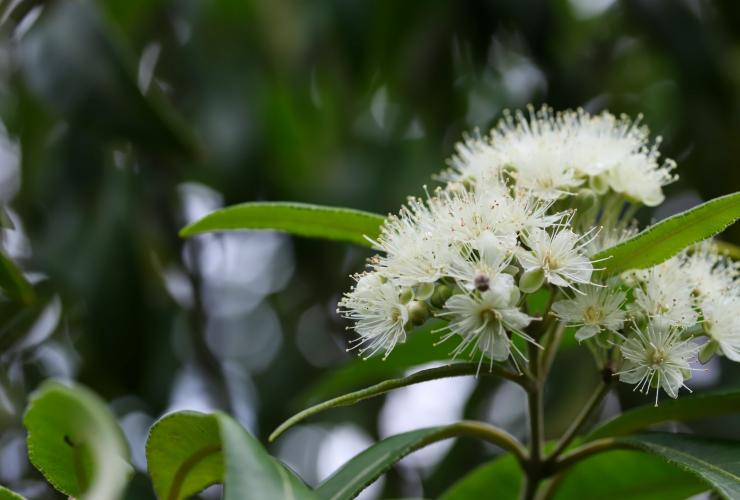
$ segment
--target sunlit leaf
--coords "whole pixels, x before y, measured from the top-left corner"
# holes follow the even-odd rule
[[[649,268],[662,262],[677,254],[686,247],[711,237],[720,232],[740,218],[740,193],[735,193],[715,199],[654,224],[628,240],[594,255],[594,259],[604,259],[598,266],[605,268],[608,273],[613,274],[633,269]]]
[[[148,467],[157,496],[161,499],[174,500],[188,498],[211,484],[224,483],[224,500],[242,500],[276,498],[311,499],[315,498],[312,492],[288,470],[266,452],[259,442],[229,416],[221,413],[207,414],[183,411],[168,415],[156,422],[150,431],[146,448]]]
[[[230,206],[211,213],[180,231],[181,236],[190,236],[206,232],[237,230],[276,230],[300,236],[342,241],[370,247],[371,243],[365,237],[376,239],[385,217],[367,212],[352,209],[320,206],[300,203],[255,202]]]
[[[121,497],[132,470],[128,462],[129,453],[124,437],[114,417],[100,398],[85,387],[64,385],[58,382],[51,381],[45,383],[32,395],[23,420],[28,432],[28,454],[31,462],[57,490],[69,496],[85,499],[116,499]]]
[[[620,443],[627,444],[659,457],[676,466],[695,475],[701,479],[723,497],[729,500],[740,498],[740,442],[736,441],[702,438],[692,435],[663,433],[647,433],[619,438]]]
[[[740,413],[740,389],[731,389],[718,392],[682,397],[678,399],[662,401],[658,406],[648,405],[639,407],[628,411],[599,426],[585,439],[590,440],[607,437],[625,435],[666,421],[682,421],[734,413]]]

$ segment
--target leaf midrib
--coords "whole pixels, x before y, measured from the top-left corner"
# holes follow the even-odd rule
[[[199,463],[212,454],[220,452],[222,448],[220,444],[211,444],[201,448],[195,452],[179,466],[172,481],[169,492],[167,496],[168,500],[177,500],[185,480],[190,471]]]

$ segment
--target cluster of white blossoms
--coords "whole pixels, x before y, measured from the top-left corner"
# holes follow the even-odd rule
[[[365,358],[382,352],[386,357],[413,329],[433,317],[446,322],[446,327],[435,330],[441,343],[451,343],[453,356],[466,355],[490,363],[527,361],[517,337],[533,344],[561,323],[571,327],[577,340],[587,345],[602,364],[614,367],[619,378],[643,391],[661,388],[673,398],[691,374],[694,358],[705,362],[717,352],[740,362],[740,267],[715,253],[711,244],[701,244],[652,269],[631,272],[607,279],[592,255],[636,233],[634,215],[640,206],[655,206],[663,201],[663,186],[674,180],[672,160],[660,160],[657,140],[651,143],[647,128],[625,117],[616,118],[607,112],[593,116],[581,110],[556,113],[546,108],[527,114],[508,114],[485,138],[478,133],[460,143],[441,178],[446,183],[421,199],[411,197],[399,213],[388,217],[374,245],[380,252],[369,260],[367,271],[355,276],[356,284],[340,301],[338,312],[353,321],[353,345]],[[529,309],[533,293],[549,299],[549,306],[540,318]],[[703,347],[696,340],[707,337]]]

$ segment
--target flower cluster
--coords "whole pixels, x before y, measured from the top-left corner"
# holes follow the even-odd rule
[[[539,338],[565,326],[572,327],[577,341],[588,344],[598,361],[615,367],[620,379],[644,391],[661,388],[673,398],[690,374],[695,356],[704,361],[717,352],[740,362],[740,268],[715,252],[710,244],[702,244],[652,269],[630,272],[607,280],[592,255],[635,234],[634,214],[640,206],[655,206],[663,201],[663,187],[673,180],[673,161],[659,159],[658,140],[651,143],[647,128],[636,121],[606,113],[591,115],[582,110],[556,113],[546,107],[536,112],[509,114],[484,138],[478,133],[459,143],[446,171],[439,175],[444,184],[422,198],[410,198],[397,215],[389,215],[374,245],[380,252],[369,260],[367,271],[355,276],[356,284],[341,300],[337,311],[354,322],[352,344],[365,358],[381,352],[386,356],[416,327],[435,317],[447,324],[438,330],[439,342],[450,342],[453,356],[468,355],[483,363],[527,361],[517,337],[536,346]],[[550,304],[539,317],[529,309],[536,293]],[[708,338],[703,348],[693,339],[704,336]]]

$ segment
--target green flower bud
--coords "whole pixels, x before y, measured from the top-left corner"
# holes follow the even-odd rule
[[[698,355],[698,359],[701,364],[706,364],[712,358],[719,348],[719,345],[716,341],[712,340],[704,344],[704,345]]]
[[[422,283],[417,286],[414,295],[415,300],[421,300],[423,301],[429,299],[432,295],[435,288],[433,283]]]
[[[422,325],[429,317],[429,310],[427,304],[424,302],[415,300],[408,303],[406,307],[407,307],[409,314],[409,318],[411,323],[416,326]]]
[[[404,304],[408,303],[408,302],[414,298],[413,290],[409,288],[402,288],[399,297],[400,302]]]
[[[534,293],[542,286],[545,280],[545,275],[544,271],[541,267],[537,267],[524,272],[520,278],[519,283],[519,288],[526,293]]]
[[[589,186],[596,194],[601,195],[605,194],[608,190],[609,186],[605,175],[600,175],[589,178]]]
[[[447,300],[452,296],[453,292],[452,288],[446,285],[440,284],[435,289],[430,301],[433,306],[440,308],[442,308]]]

